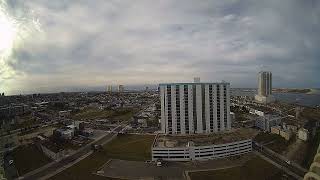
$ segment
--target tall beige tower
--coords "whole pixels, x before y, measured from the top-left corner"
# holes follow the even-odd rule
[[[118,92],[124,92],[124,85],[119,85],[118,88]]]
[[[258,93],[255,97],[255,99],[257,102],[264,103],[269,103],[274,101],[275,100],[273,96],[272,95],[272,73],[267,71],[262,71],[258,73]]]
[[[268,96],[272,94],[272,73],[270,72],[259,72],[258,77],[258,95],[263,96]]]

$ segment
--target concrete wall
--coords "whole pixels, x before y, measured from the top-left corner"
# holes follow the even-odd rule
[[[48,157],[53,160],[57,160],[64,157],[64,155],[65,151],[61,151],[57,153],[54,152],[42,145],[40,145],[42,152]]]

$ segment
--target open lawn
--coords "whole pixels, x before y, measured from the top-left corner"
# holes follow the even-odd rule
[[[143,135],[123,135],[118,137],[109,143],[105,145],[101,151],[95,152],[86,158],[82,160],[76,164],[60,173],[49,179],[54,180],[62,180],[66,179],[71,180],[105,180],[109,178],[102,177],[91,173],[95,172],[104,164],[111,158],[115,158],[131,160],[145,160],[150,159],[151,153],[151,145],[155,136]]]
[[[26,174],[26,173],[45,165],[46,164],[52,161],[51,160],[51,159],[46,156],[34,145],[33,144],[21,146],[13,150],[12,155],[13,156],[15,165],[20,175]]]
[[[267,179],[274,180],[281,179],[283,172],[279,169],[271,164],[262,159],[258,157],[255,157],[244,164],[243,166],[219,170],[208,171],[194,172],[188,173],[192,180],[202,179],[201,180],[211,179],[228,180],[255,180],[259,179],[260,180]]]
[[[115,139],[111,142],[105,145],[104,147],[108,156],[119,159],[128,160],[133,160],[142,161],[151,159],[151,146],[153,142],[155,136],[149,135],[120,135]]]
[[[113,115],[110,117],[116,120],[125,121],[129,120],[137,111],[138,113],[138,110],[136,109],[122,109],[114,111]]]

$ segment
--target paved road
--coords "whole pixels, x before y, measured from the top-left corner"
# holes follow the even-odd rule
[[[83,156],[91,151],[91,143],[79,149],[76,153],[65,158],[57,162],[55,162],[51,163],[43,168],[40,168],[36,170],[26,174],[24,177],[19,177],[22,179],[31,180],[38,179],[48,174],[53,173],[58,170],[58,169],[71,163],[75,161],[79,158]],[[96,142],[93,143],[96,144],[103,144],[103,142],[107,141],[111,138],[112,138],[114,134],[116,134],[122,130],[122,127],[120,126],[119,126],[113,130],[113,131]]]
[[[300,167],[299,167],[292,162],[288,161],[290,160],[285,160],[284,158],[268,149],[258,144],[253,143],[253,147],[254,149],[270,159],[276,163],[288,169],[298,177],[299,177],[299,179],[304,177],[306,170]]]

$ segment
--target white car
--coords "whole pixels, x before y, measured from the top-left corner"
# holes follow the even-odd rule
[[[287,160],[286,162],[287,164],[291,164],[291,161]]]
[[[159,161],[156,163],[157,167],[161,167],[162,165],[163,164]]]
[[[14,161],[13,160],[9,160],[9,165],[12,165]]]

